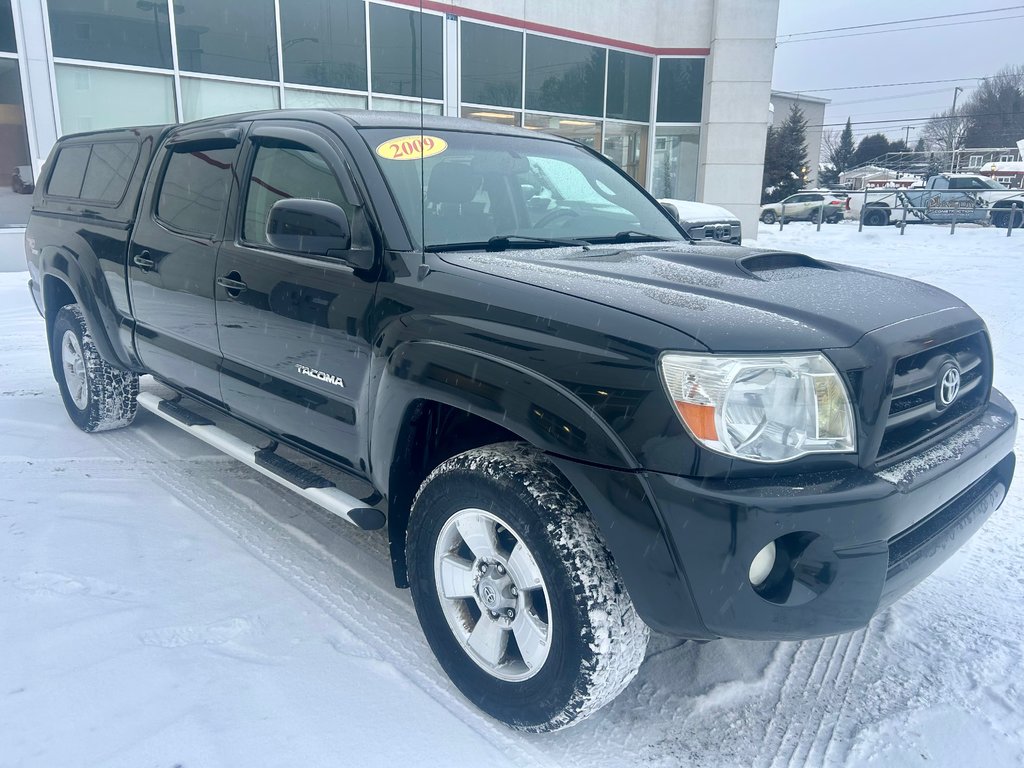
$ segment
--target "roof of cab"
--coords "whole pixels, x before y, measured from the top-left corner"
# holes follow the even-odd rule
[[[553,135],[519,128],[476,120],[406,112],[370,110],[296,109],[283,110],[267,110],[219,116],[183,124],[179,127],[191,127],[257,120],[280,119],[295,119],[328,124],[335,120],[342,120],[357,128],[389,128],[413,131],[442,130],[484,133],[500,135],[540,138],[569,143],[574,142]]]

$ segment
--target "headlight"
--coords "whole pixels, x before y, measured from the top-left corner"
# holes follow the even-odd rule
[[[757,462],[784,462],[810,453],[847,453],[855,451],[855,431],[852,406],[844,384],[832,364],[822,354],[734,357],[677,353],[667,353],[661,356],[660,368],[662,379],[684,425],[695,438],[711,450],[731,456]]]

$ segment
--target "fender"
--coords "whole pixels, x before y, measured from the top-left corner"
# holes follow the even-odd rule
[[[409,408],[420,400],[432,400],[461,409],[492,422],[516,434],[542,451],[578,461],[621,469],[639,470],[639,464],[617,434],[586,403],[560,384],[518,364],[478,351],[443,342],[423,341],[406,341],[393,351],[386,363],[377,390],[370,441],[370,466],[375,484],[380,488],[389,488],[391,459],[399,445],[399,436]]]
[[[134,355],[119,332],[122,322],[115,310],[113,298],[97,258],[87,250],[77,253],[64,248],[48,247],[43,249],[40,255],[42,286],[43,314],[46,319],[48,337],[54,316],[60,307],[48,305],[63,292],[53,291],[49,281],[57,280],[69,291],[81,308],[100,356],[109,363],[126,370],[141,371]]]

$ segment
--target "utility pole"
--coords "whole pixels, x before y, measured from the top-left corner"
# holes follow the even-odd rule
[[[954,172],[955,168],[956,154],[957,150],[956,146],[956,136],[952,131],[950,135],[952,138],[951,155],[950,172]],[[950,118],[951,122],[956,120],[956,105],[958,94],[963,91],[962,87],[958,86],[954,88],[954,93]],[[955,129],[955,122],[954,124],[954,131]]]

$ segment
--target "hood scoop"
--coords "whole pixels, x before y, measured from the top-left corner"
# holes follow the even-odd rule
[[[739,259],[737,263],[741,270],[752,276],[765,281],[771,281],[800,278],[807,275],[806,270],[835,271],[833,267],[802,254],[782,252],[773,252],[756,254]]]

